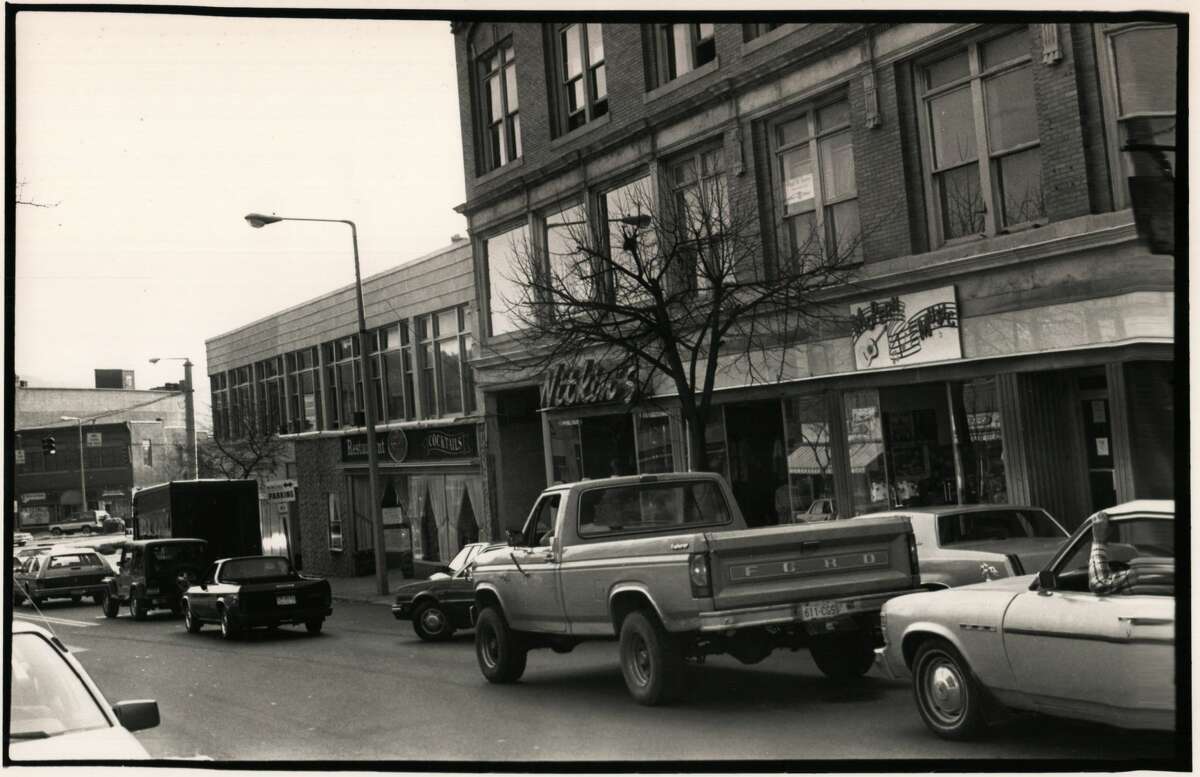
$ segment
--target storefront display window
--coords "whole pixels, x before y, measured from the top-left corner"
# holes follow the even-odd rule
[[[637,421],[637,440],[638,470],[639,474],[673,472],[673,461],[670,418],[667,414],[642,414]]]
[[[889,482],[882,430],[878,390],[868,390],[845,392],[844,399],[846,433],[849,464],[849,477],[854,514],[888,509],[891,505],[889,498]]]
[[[790,497],[790,504],[781,502],[776,508],[782,522],[804,522],[832,519],[838,512],[835,500],[834,465],[830,435],[830,426],[826,418],[826,404],[823,396],[795,397],[785,402],[788,484],[784,497]]]
[[[628,412],[614,415],[586,417],[580,420],[580,431],[582,447],[583,477],[598,478],[637,474],[637,465],[632,417]]]
[[[556,419],[552,417],[549,421],[549,440],[552,464],[552,482],[574,482],[583,478],[582,447],[580,436],[580,419]]]
[[[1008,493],[1003,451],[1001,418],[994,377],[951,383],[951,394],[959,452],[962,464],[964,491],[963,503],[1007,503]]]

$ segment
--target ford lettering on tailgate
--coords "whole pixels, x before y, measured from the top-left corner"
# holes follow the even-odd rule
[[[876,567],[885,567],[889,565],[889,552],[884,550],[844,554],[735,565],[731,565],[727,571],[731,582],[817,574]]]

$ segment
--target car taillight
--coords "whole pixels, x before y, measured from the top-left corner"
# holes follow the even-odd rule
[[[910,532],[907,536],[910,565],[911,574],[915,578],[919,578],[919,561],[917,547],[915,539],[915,535]]]
[[[692,553],[689,558],[689,574],[692,595],[697,598],[710,597],[712,593],[709,561],[707,552]]]
[[[1008,554],[1006,556],[1012,576],[1018,576],[1026,574],[1022,563],[1017,555],[1013,554]]]

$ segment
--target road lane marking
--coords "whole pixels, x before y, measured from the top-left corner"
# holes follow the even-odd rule
[[[68,619],[55,616],[21,616],[13,619],[38,625],[42,621],[51,623],[58,625],[80,627],[95,627],[99,624]]]

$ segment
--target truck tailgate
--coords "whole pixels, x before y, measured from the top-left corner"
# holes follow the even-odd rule
[[[852,596],[912,588],[915,584],[909,554],[910,525],[907,518],[890,517],[874,519],[869,518],[753,529],[707,534],[715,608],[721,610]]]

